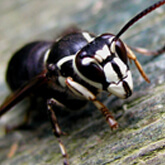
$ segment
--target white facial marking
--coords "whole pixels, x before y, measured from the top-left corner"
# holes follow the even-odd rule
[[[90,42],[94,40],[95,39],[88,34],[90,33],[84,32],[82,34],[87,41]]]
[[[113,54],[114,52],[114,55],[116,51],[115,47],[116,43],[114,40],[111,44],[110,50],[111,50]]]
[[[105,44],[101,50],[96,51],[96,55],[98,55],[103,59],[105,60],[109,55],[110,57],[110,52],[108,46],[106,45]]]
[[[102,56],[100,56],[96,54],[95,53],[94,57],[99,63],[103,62],[103,59],[100,57]]]
[[[110,84],[108,88],[108,91],[116,96],[120,98],[125,98],[125,91],[122,84],[122,80],[120,83],[116,84]]]
[[[98,64],[96,65],[99,66],[101,69],[101,67],[96,59],[91,58],[87,57],[82,60],[82,64],[85,65],[92,63]]]
[[[115,37],[111,37],[109,40],[109,42],[110,44]]]
[[[127,75],[123,80],[116,84],[114,83],[110,84],[108,88],[107,89],[109,92],[115,95],[120,98],[124,98],[122,99],[126,98],[126,94],[127,94],[125,90],[124,91],[123,82],[124,80],[128,85],[131,91],[133,91],[133,85],[132,76],[130,70],[128,70],[127,73]]]
[[[117,73],[116,73],[112,67],[111,63],[108,62],[104,67],[104,71],[106,78],[107,82],[118,82],[119,80]]]
[[[126,75],[127,67],[119,58],[114,58],[114,62],[117,64],[120,69],[121,74],[122,72],[123,77],[127,76]]]
[[[112,53],[113,53],[118,57],[119,57],[117,53],[116,52],[116,41],[112,41],[114,42],[111,41],[116,37],[112,37],[109,39],[109,43],[111,43],[111,45],[110,49]]]
[[[115,45],[116,45],[116,41],[112,41],[114,42],[111,41],[116,37],[111,37],[109,40],[110,45],[111,43],[110,48],[111,52],[114,53],[116,52]]]
[[[83,59],[82,62],[83,65],[86,65],[92,62],[96,63],[96,61],[94,59],[87,57]]]

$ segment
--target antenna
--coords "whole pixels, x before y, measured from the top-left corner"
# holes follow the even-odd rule
[[[162,1],[159,1],[145,9],[136,15],[129,21],[124,25],[126,26],[123,26],[123,27],[117,34],[114,38],[113,41],[116,41],[124,32],[128,30],[128,28],[129,28],[135,23],[146,15],[153,11],[157,8],[165,4],[165,0],[160,0]]]

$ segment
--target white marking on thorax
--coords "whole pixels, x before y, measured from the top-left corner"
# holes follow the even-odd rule
[[[64,57],[57,62],[57,64],[56,64],[59,69],[61,69],[61,66],[68,61],[73,60],[73,59],[75,55],[72,55]],[[66,77],[62,76],[58,76],[58,80],[60,84],[62,87],[66,87],[66,82],[65,84]]]
[[[66,56],[61,59],[57,62],[57,66],[60,70],[61,68],[61,67],[64,63],[68,61],[73,60],[73,59],[75,55],[68,55],[70,56]]]
[[[87,41],[90,42],[94,40],[94,38],[90,36],[90,34],[86,32],[83,32],[82,34]]]
[[[62,87],[66,87],[66,82],[65,84],[66,77],[60,76],[59,75],[58,80],[59,82]]]
[[[46,65],[47,60],[49,56],[50,50],[52,49],[48,49],[45,54],[44,57],[44,64]]]

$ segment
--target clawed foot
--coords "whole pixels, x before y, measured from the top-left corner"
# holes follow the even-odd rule
[[[107,120],[107,121],[109,125],[112,130],[116,130],[119,126],[116,120],[114,119],[109,117]]]

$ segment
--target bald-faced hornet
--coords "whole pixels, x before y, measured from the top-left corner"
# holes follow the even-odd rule
[[[37,41],[26,45],[15,53],[9,63],[6,78],[8,83],[13,93],[3,103],[0,108],[0,116],[7,112],[8,110],[26,97],[32,94],[37,97],[41,97],[47,101],[47,109],[54,134],[57,137],[62,154],[64,158],[64,164],[68,165],[68,156],[65,148],[60,138],[63,133],[59,127],[55,113],[56,108],[60,106],[73,110],[78,110],[82,107],[89,101],[93,102],[96,107],[100,110],[105,117],[106,120],[112,129],[115,129],[119,126],[117,122],[109,111],[96,97],[100,92],[105,91],[123,99],[130,97],[133,91],[133,84],[131,72],[128,63],[128,59],[133,60],[144,79],[148,82],[150,82],[147,76],[143,70],[135,55],[129,46],[122,42],[119,38],[129,28],[140,19],[157,8],[165,4],[165,0],[161,0],[141,12],[134,17],[115,35],[108,33],[97,36],[84,31],[78,30],[73,31],[66,34],[54,42],[48,41]],[[139,48],[135,50],[143,54],[157,55],[165,51],[165,46],[157,51],[153,52]]]

